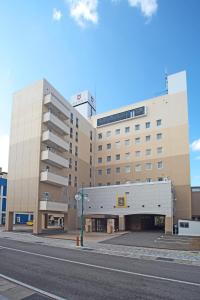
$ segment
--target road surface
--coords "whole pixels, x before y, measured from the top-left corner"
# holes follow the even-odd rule
[[[191,300],[200,299],[200,267],[173,263],[174,262],[149,261],[116,256],[93,253],[92,250],[75,250],[52,247],[34,243],[31,244],[0,238],[0,276],[14,281],[36,291],[53,299],[82,300],[97,300],[108,299],[112,300],[125,299],[170,299]]]

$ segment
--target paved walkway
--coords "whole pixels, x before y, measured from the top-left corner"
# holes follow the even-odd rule
[[[0,238],[4,238],[30,243],[36,243],[56,247],[75,249],[81,251],[92,251],[103,254],[121,256],[141,259],[154,260],[160,260],[173,262],[187,264],[196,265],[200,266],[200,251],[188,251],[172,250],[151,248],[117,245],[107,244],[94,240],[88,240],[84,241],[84,248],[80,248],[76,247],[75,241],[71,240],[52,238],[54,237],[35,236],[29,233],[21,232],[5,232],[3,228],[0,228]],[[110,235],[107,237],[110,238]]]
[[[22,286],[0,277],[0,300],[41,300],[45,300],[50,299],[50,298],[37,293],[34,291],[32,291],[32,290]]]

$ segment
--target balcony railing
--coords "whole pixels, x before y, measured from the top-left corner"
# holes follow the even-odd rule
[[[61,186],[67,186],[68,184],[68,178],[66,177],[61,176],[50,172],[47,170],[41,172],[41,176],[40,181],[43,182],[54,185]]]
[[[57,148],[61,151],[69,151],[69,143],[65,141],[53,133],[48,130],[44,132],[43,133],[42,138],[42,142],[43,142],[50,147]]]
[[[50,112],[45,112],[43,116],[43,121],[49,128],[53,128],[56,131],[61,134],[65,134],[65,135],[70,133],[70,129],[68,125],[63,122],[52,113]]]
[[[46,162],[46,163],[54,165],[61,168],[68,168],[69,166],[69,162],[68,160],[64,158],[59,155],[56,154],[49,150],[44,150],[46,151],[42,151],[41,156],[41,160]]]
[[[63,213],[68,211],[68,204],[59,202],[51,201],[46,201],[42,200],[41,202],[40,200],[40,210],[44,211],[48,211],[63,212]]]
[[[49,95],[46,95],[44,99],[44,103],[47,107],[52,108],[52,109],[57,111],[60,115],[62,119],[69,119],[70,115],[70,111],[54,96],[51,94],[47,94]]]

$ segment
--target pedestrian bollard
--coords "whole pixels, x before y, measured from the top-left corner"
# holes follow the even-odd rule
[[[80,241],[79,236],[76,236],[76,246],[80,246]]]

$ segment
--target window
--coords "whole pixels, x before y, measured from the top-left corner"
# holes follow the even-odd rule
[[[162,147],[158,147],[157,150],[157,154],[162,154],[163,150],[163,148]]]
[[[102,145],[99,145],[98,147],[98,151],[102,151]]]
[[[120,154],[117,154],[116,156],[116,160],[120,160]]]
[[[151,149],[146,149],[146,154],[147,156],[151,155]]]
[[[102,133],[99,133],[98,135],[98,139],[102,139]]]
[[[116,148],[120,148],[120,141],[118,141],[116,142],[115,143]]]
[[[92,140],[92,131],[90,131],[90,140]]]
[[[98,157],[98,163],[102,163],[102,157]]]
[[[147,163],[145,164],[146,170],[152,170],[152,163]]]
[[[138,107],[134,109],[126,111],[121,112],[116,114],[111,115],[97,119],[97,126],[101,126],[107,124],[119,121],[132,118],[139,116],[145,115],[146,111],[145,106],[141,106],[143,107]]]
[[[157,162],[157,167],[158,169],[162,169],[163,167],[163,163],[164,162],[161,161]]]
[[[74,183],[74,187],[77,187],[77,177],[75,175]]]
[[[75,171],[77,171],[77,164],[78,164],[76,160],[75,162]]]
[[[146,122],[145,126],[147,130],[149,127],[150,129],[151,123],[150,122]]]
[[[106,133],[106,137],[110,137],[111,135],[111,131],[107,131]]]
[[[78,156],[78,148],[79,147],[75,146],[75,156]]]
[[[162,120],[160,119],[159,118],[156,122],[157,126],[161,126],[162,124]]]
[[[102,186],[102,183],[98,183],[98,186]]]
[[[136,179],[136,182],[139,183],[140,181],[140,179]]]
[[[147,136],[146,137],[146,142],[149,142],[151,140],[151,136],[149,135]]]
[[[116,129],[115,132],[116,135],[119,135],[120,133],[120,129]]]
[[[128,140],[125,140],[125,146],[130,146],[130,139],[126,139]]]
[[[70,141],[70,148],[69,152],[72,153],[72,143]]]
[[[92,165],[92,156],[90,154],[90,165]]]
[[[78,132],[76,132],[76,142],[78,142]]]
[[[162,138],[162,133],[158,133],[157,136],[156,134],[157,140],[161,140]]]
[[[70,138],[73,138],[73,128],[70,127]]]
[[[136,137],[138,138],[135,138],[135,144],[139,144],[140,142],[140,137]]]
[[[130,127],[125,127],[125,133],[129,133],[130,131]]]
[[[107,156],[107,162],[110,162],[111,160],[111,156]]]
[[[90,152],[92,152],[92,144],[90,142]]]
[[[116,181],[116,185],[120,185],[120,181]]]
[[[130,159],[130,153],[128,152],[126,153],[125,154],[125,158],[126,160]]]
[[[111,143],[107,144],[107,148],[108,150],[111,149],[111,144],[109,144]]]
[[[152,178],[146,178],[146,182],[152,182]]]
[[[158,177],[158,181],[163,181],[163,177]]]
[[[92,169],[90,167],[90,179],[92,176]]]
[[[110,182],[107,182],[107,186],[110,186]]]
[[[71,113],[70,116],[70,121],[72,125],[73,123],[73,113]]]
[[[179,225],[180,223],[180,227],[185,228],[189,228],[189,222],[180,222]]]
[[[69,168],[72,168],[72,158],[69,158]]]
[[[80,127],[79,126],[79,120],[80,119],[76,118],[76,128]]]
[[[135,125],[135,129],[136,131],[140,130],[140,125],[138,124]]]
[[[116,173],[120,173],[120,167],[117,167],[116,169]]]
[[[142,168],[141,164],[137,164],[135,167],[135,171],[138,172],[139,172],[143,169]]]
[[[125,166],[125,173],[130,173],[131,171],[131,167],[129,166]]]
[[[135,154],[136,157],[140,157],[141,155],[141,151],[136,151]]]
[[[107,168],[106,170],[106,174],[109,175],[111,174],[111,168]]]
[[[102,169],[99,169],[98,171],[98,175],[100,175],[101,177],[102,173]]]
[[[68,179],[68,185],[71,185],[71,174],[69,174]]]

